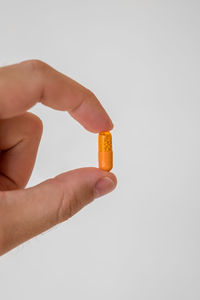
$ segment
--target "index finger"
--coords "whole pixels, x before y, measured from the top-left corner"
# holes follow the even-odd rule
[[[38,60],[29,60],[21,63],[0,68],[0,118],[4,119],[13,117],[24,113],[28,109],[38,102],[57,110],[68,111],[70,115],[91,132],[98,132],[106,130],[111,130],[113,126],[112,121],[94,94],[90,91],[75,81],[54,69],[45,63]]]

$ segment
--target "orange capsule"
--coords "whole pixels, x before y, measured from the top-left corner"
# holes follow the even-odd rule
[[[109,131],[105,131],[100,133],[99,132],[98,143],[98,148],[99,164],[99,168],[106,171],[110,171],[112,169],[113,165],[113,161],[112,142],[112,136],[110,132]]]

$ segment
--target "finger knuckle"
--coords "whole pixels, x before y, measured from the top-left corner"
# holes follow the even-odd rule
[[[90,203],[93,199],[93,192],[89,189],[85,188],[85,190],[83,189],[80,191],[74,190],[70,187],[66,188],[68,189],[63,190],[61,199],[59,204],[57,216],[58,222],[61,222],[68,219],[78,212],[80,210],[86,205]]]
[[[77,113],[77,111],[81,109],[81,107],[87,103],[92,100],[93,102],[94,98],[96,98],[92,91],[88,90],[90,89],[84,88],[83,87],[82,92],[80,95],[80,101],[79,99],[78,104],[73,107],[74,108],[70,110],[70,113]]]
[[[30,134],[36,136],[41,136],[43,131],[43,124],[40,118],[34,114],[28,112],[25,117],[26,119],[26,125],[25,130],[29,137]]]
[[[47,64],[42,61],[38,59],[30,59],[32,60],[27,60],[22,62],[21,64],[26,68],[27,68],[32,72],[39,72],[43,71],[46,66],[46,65]]]
[[[58,176],[54,178],[55,182],[55,183],[60,191],[60,199],[58,204],[57,213],[57,223],[63,222],[71,217],[80,209],[81,203],[82,202],[81,199],[80,195],[78,195],[73,187],[69,184],[63,184],[61,176],[59,174]]]
[[[61,222],[70,218],[75,214],[76,209],[78,201],[78,200],[75,193],[74,192],[71,188],[66,189],[68,190],[62,190],[62,194],[59,202],[57,214],[57,218],[58,222]]]
[[[93,93],[90,89],[86,89],[86,94],[87,98],[93,100],[97,98],[95,94],[94,95],[94,91]]]

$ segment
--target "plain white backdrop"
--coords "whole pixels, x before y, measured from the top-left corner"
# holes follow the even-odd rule
[[[43,60],[87,87],[95,93],[109,113],[115,125],[113,132],[114,152],[114,170],[118,178],[118,187],[114,192],[95,201],[68,221],[15,249],[0,259],[0,296],[2,300],[68,299],[73,300],[122,300],[196,300],[200,299],[200,233],[200,158],[200,90],[199,86],[200,72],[200,2],[196,0],[171,0],[167,1],[145,0],[103,0],[11,1],[0,1],[0,64],[3,65],[34,58]],[[36,163],[29,186],[68,170],[85,166],[97,166],[97,135],[87,132],[65,112],[54,111],[38,104],[31,110],[43,120],[44,131]]]

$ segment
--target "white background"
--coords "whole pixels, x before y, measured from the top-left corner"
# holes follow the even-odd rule
[[[65,299],[76,300],[122,300],[172,300],[200,300],[200,237],[199,233],[200,227],[200,139],[199,135],[200,123],[199,81],[200,69],[200,1],[171,0],[167,1],[145,0],[120,0],[116,1],[96,0],[19,1],[0,0],[0,65],[8,64],[31,58],[41,59],[86,86],[94,92],[108,111],[115,125],[113,133],[114,149],[114,170],[118,178],[118,187],[113,193],[95,201],[67,222],[28,242],[0,258],[0,299],[5,300]],[[44,121],[44,132],[35,168],[29,186],[68,170],[84,166],[97,166],[97,136],[87,132],[66,113],[54,111],[37,104],[32,110]]]

